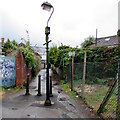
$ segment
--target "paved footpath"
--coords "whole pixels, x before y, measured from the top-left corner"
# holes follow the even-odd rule
[[[30,82],[30,91],[31,95],[27,96],[25,96],[25,90],[22,90],[16,93],[11,93],[5,96],[5,97],[2,101],[2,118],[63,118],[61,119],[68,118],[96,118],[96,116],[94,114],[90,113],[88,108],[84,106],[82,102],[79,102],[70,98],[70,97],[63,92],[61,86],[56,83],[57,82],[53,80],[53,97],[50,98],[52,102],[54,102],[55,103],[51,106],[45,106],[41,103],[46,99],[46,93],[45,95],[46,90],[45,85],[46,87],[46,83],[45,70],[42,70],[38,73],[41,75],[41,79],[42,91],[41,89],[42,96],[37,96],[37,86],[38,76]]]

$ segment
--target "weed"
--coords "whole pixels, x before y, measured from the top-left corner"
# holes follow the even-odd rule
[[[69,83],[66,83],[65,80],[62,80],[60,81],[62,86],[64,90],[71,98],[75,99],[77,94],[74,90],[72,91],[71,91]]]
[[[0,87],[0,92],[5,92],[6,91],[4,87]]]
[[[63,84],[61,85],[66,84],[65,80],[61,80],[60,83]]]

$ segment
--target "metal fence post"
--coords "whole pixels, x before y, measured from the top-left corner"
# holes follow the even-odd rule
[[[86,59],[87,53],[85,51],[84,57],[84,61],[83,72],[82,85],[82,97],[84,97],[84,92],[85,82],[86,70]]]
[[[52,90],[52,76],[50,76],[50,91],[49,96],[52,97],[53,97]]]
[[[29,74],[27,74],[27,82],[26,87],[26,91],[25,95],[30,95],[29,90]]]
[[[73,59],[74,59],[72,54],[71,59],[71,91],[73,91]]]
[[[41,96],[41,75],[38,75],[38,92],[37,96]]]

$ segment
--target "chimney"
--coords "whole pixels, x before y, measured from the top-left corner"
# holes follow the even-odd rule
[[[4,43],[4,38],[1,38],[1,45],[5,44]]]

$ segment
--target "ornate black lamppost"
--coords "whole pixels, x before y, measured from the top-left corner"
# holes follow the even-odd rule
[[[47,59],[46,63],[47,61],[46,65],[47,63],[46,74],[46,97],[45,104],[46,106],[50,106],[51,104],[49,93],[49,63],[48,52],[49,54],[48,47],[48,43],[51,41],[48,41],[50,32],[50,27],[48,27],[48,23],[54,11],[54,7],[49,3],[48,2],[44,2],[41,6],[43,9],[44,10],[50,11],[52,7],[52,11],[50,15],[50,16],[47,21],[47,25],[45,29],[46,41],[45,45],[46,43],[46,61]]]

